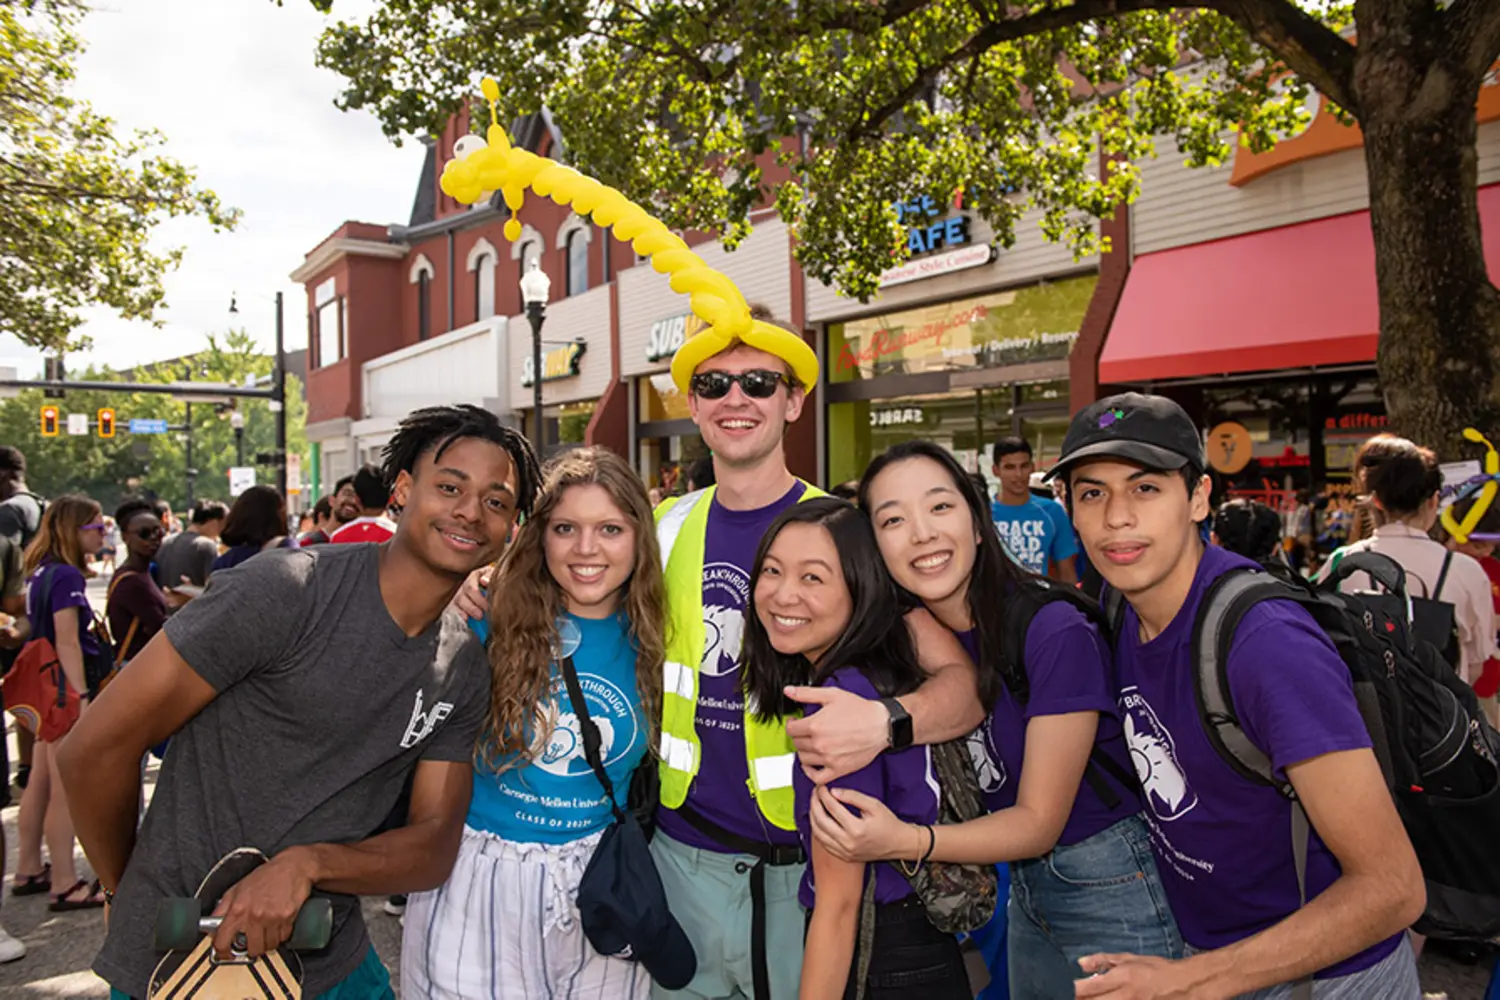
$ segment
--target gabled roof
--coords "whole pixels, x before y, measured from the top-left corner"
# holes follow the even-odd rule
[[[436,144],[432,139],[424,140],[426,151],[408,226],[414,227],[433,221],[436,216]]]

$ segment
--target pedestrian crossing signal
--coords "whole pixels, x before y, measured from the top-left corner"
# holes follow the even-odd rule
[[[111,408],[100,408],[97,412],[97,430],[100,438],[112,438],[115,434],[115,411]]]
[[[56,437],[59,433],[59,410],[57,406],[47,405],[41,407],[40,412],[41,435],[45,437]]]

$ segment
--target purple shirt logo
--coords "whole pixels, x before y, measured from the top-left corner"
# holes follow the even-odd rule
[[[1005,784],[1008,778],[1004,762],[1000,755],[992,749],[991,729],[992,715],[983,721],[980,726],[965,738],[966,744],[982,793],[997,793]]]
[[[1134,767],[1142,785],[1147,803],[1156,817],[1165,822],[1176,820],[1191,811],[1198,803],[1197,795],[1189,786],[1177,756],[1173,737],[1135,686],[1122,690],[1120,701],[1124,724],[1124,733]]]
[[[702,673],[715,677],[733,674],[738,668],[744,633],[744,610],[749,600],[749,576],[736,565],[721,562],[705,565],[704,605],[705,651],[701,666]]]

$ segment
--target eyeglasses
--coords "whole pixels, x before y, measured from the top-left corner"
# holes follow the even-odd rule
[[[78,530],[83,531],[97,531],[102,532],[106,530],[108,526],[104,523],[101,522],[82,525]]]
[[[691,393],[704,399],[715,400],[726,396],[734,384],[738,384],[746,396],[757,399],[766,399],[775,394],[778,384],[785,383],[789,389],[795,387],[791,377],[783,373],[767,370],[756,369],[738,373],[712,371],[695,374],[690,381]]]
[[[149,540],[162,538],[165,534],[165,529],[159,526],[155,527],[141,529],[133,533],[136,537],[142,540]]]

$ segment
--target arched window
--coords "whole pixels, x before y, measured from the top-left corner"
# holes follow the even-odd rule
[[[431,275],[425,270],[418,275],[418,339],[424,341],[431,336]]]
[[[489,254],[484,254],[478,259],[475,271],[476,319],[481,321],[495,316],[495,258]]]
[[[583,293],[588,290],[588,240],[586,231],[580,228],[568,234],[566,245],[566,275],[567,295],[571,296]]]

